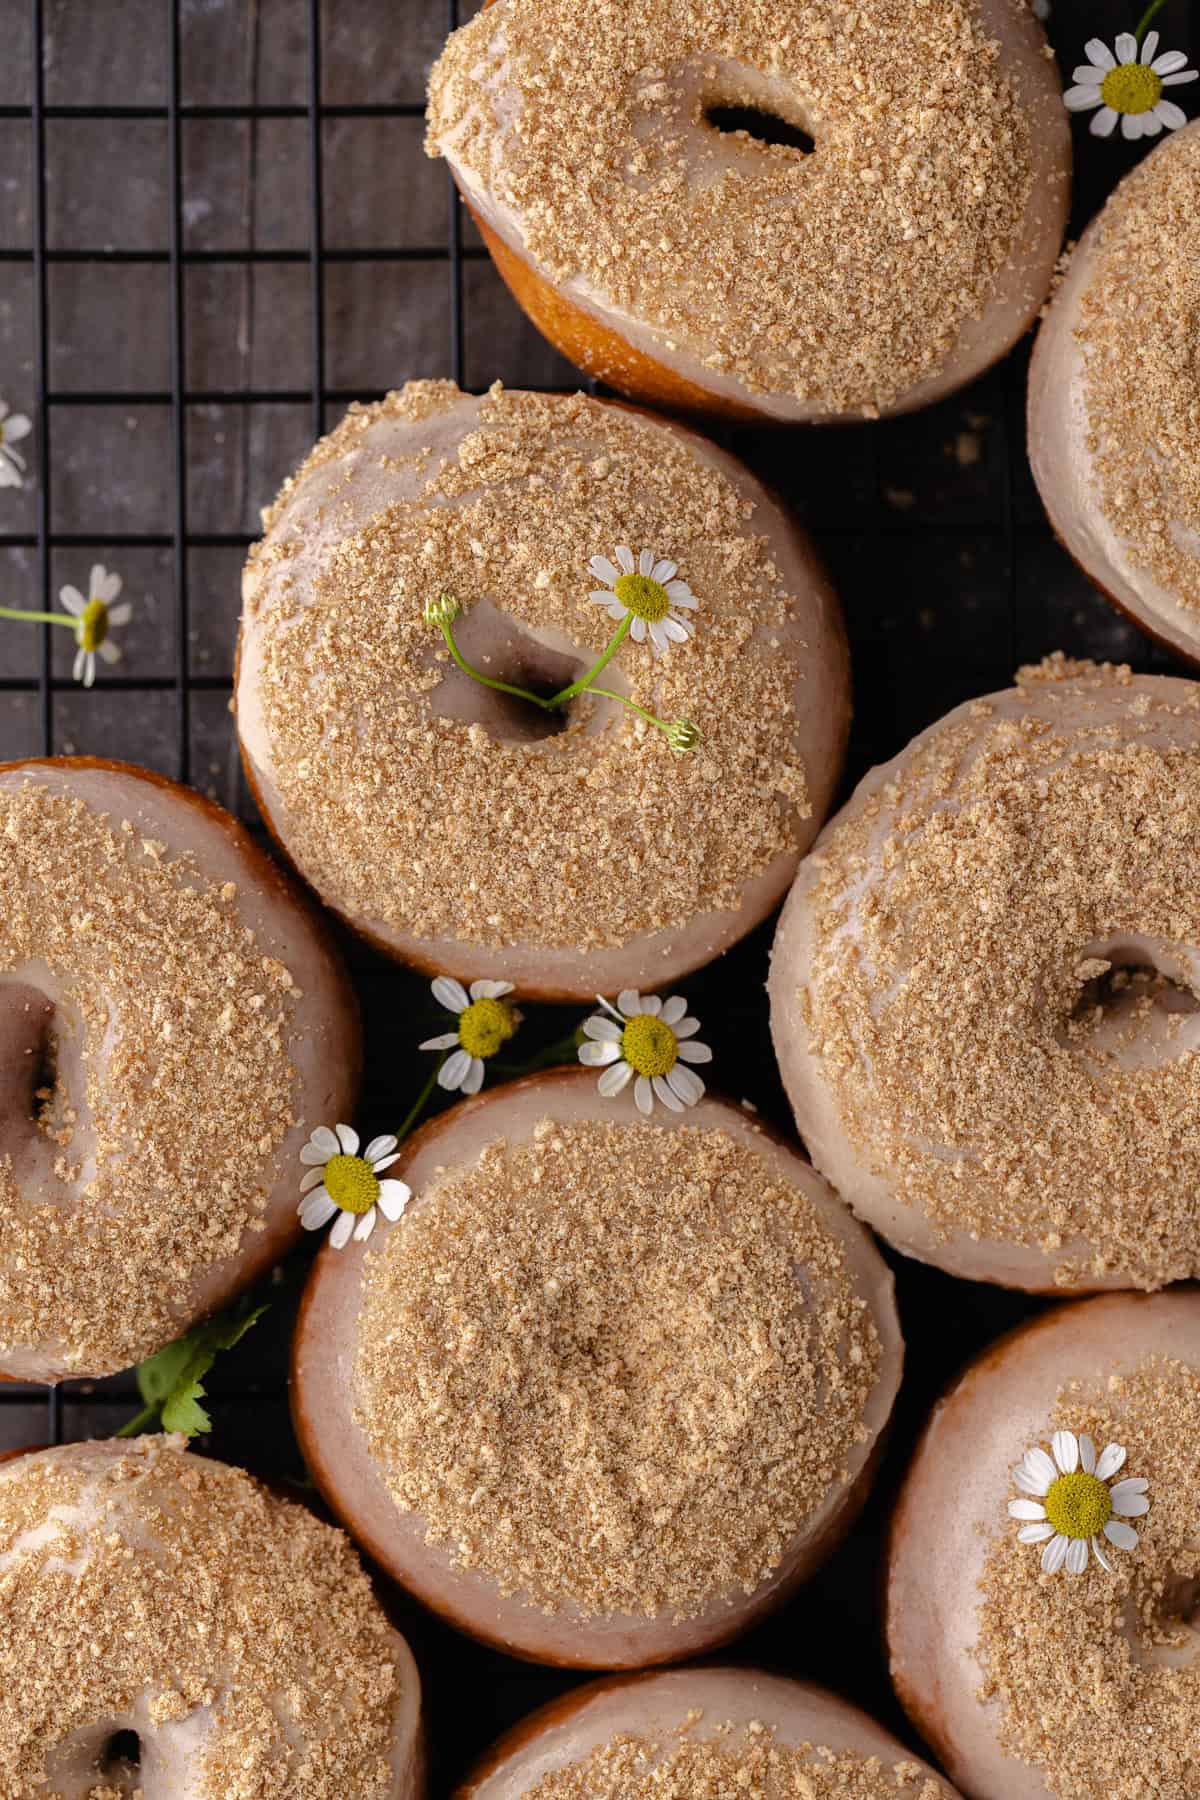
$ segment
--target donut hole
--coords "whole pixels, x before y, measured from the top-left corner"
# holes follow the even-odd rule
[[[561,648],[535,636],[528,627],[485,600],[473,605],[455,624],[455,640],[465,659],[489,679],[524,688],[541,699],[549,699],[581,677],[596,659],[564,643]],[[525,699],[486,688],[449,661],[429,704],[440,717],[482,726],[492,737],[505,742],[534,743],[560,734],[571,721],[573,702],[550,712]],[[611,664],[603,679],[608,686],[620,686]]]
[[[1086,1052],[1109,1051],[1127,1062],[1158,1061],[1193,1048],[1194,1031],[1185,1030],[1187,1018],[1200,1012],[1200,998],[1175,972],[1160,966],[1147,946],[1115,942],[1087,952],[1075,970],[1078,991],[1065,1025],[1065,1040],[1069,1046]]]
[[[0,1118],[7,1127],[18,1122],[44,1124],[53,1099],[58,1075],[58,1040],[55,1003],[39,988],[23,980],[0,984]]]
[[[1159,1615],[1162,1621],[1169,1625],[1181,1626],[1192,1632],[1200,1632],[1200,1578],[1193,1576],[1174,1575],[1166,1581],[1159,1607]]]
[[[719,134],[736,136],[743,141],[749,140],[768,146],[789,148],[806,155],[815,152],[816,142],[812,135],[799,124],[784,118],[764,107],[721,102],[715,102],[705,107],[703,115],[705,123]]]
[[[111,1734],[104,1744],[99,1757],[99,1769],[104,1776],[119,1776],[134,1772],[141,1767],[141,1740],[138,1733],[131,1729],[121,1729]]]

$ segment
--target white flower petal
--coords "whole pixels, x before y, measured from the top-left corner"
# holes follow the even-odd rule
[[[603,1071],[598,1082],[598,1092],[605,1098],[614,1098],[623,1090],[635,1073],[630,1065],[622,1060]]]
[[[1094,1473],[1099,1479],[1107,1481],[1123,1467],[1127,1454],[1124,1447],[1111,1442],[1105,1448],[1098,1459]]]
[[[303,1176],[300,1186],[300,1191],[302,1195],[309,1193],[315,1187],[323,1183],[324,1179],[324,1166],[309,1168]]]
[[[374,1167],[381,1158],[388,1157],[397,1149],[398,1140],[394,1134],[382,1134],[370,1139],[363,1154],[366,1160]]]
[[[1160,41],[1160,33],[1156,30],[1148,31],[1141,46],[1139,60],[1144,64],[1151,65],[1157,52],[1157,48]]]
[[[1091,134],[1100,137],[1107,137],[1112,135],[1120,115],[1112,108],[1104,105],[1095,115],[1089,128]]]
[[[1189,70],[1179,73],[1174,73],[1161,78],[1165,87],[1190,84],[1200,79],[1200,70]]]
[[[434,998],[446,1009],[456,1014],[463,1012],[470,1003],[466,990],[456,979],[445,976],[439,976],[432,981],[431,988]]]
[[[1078,1468],[1079,1458],[1079,1450],[1078,1441],[1074,1433],[1067,1431],[1058,1431],[1053,1434],[1052,1447],[1054,1458],[1061,1472],[1065,1474],[1073,1473]]]
[[[1162,76],[1173,74],[1184,68],[1187,62],[1187,54],[1179,49],[1165,52],[1153,60],[1150,65],[1156,73]],[[1151,38],[1147,37],[1147,46]]]
[[[1144,135],[1146,115],[1125,113],[1121,117],[1121,129],[1123,137],[1128,141],[1137,141]]]
[[[668,651],[670,640],[666,629],[668,622],[667,618],[649,623],[648,628],[651,644],[655,652],[661,655]]]
[[[22,465],[15,452],[0,444],[0,488],[20,488],[24,486],[21,470]]]
[[[618,545],[615,551],[615,558],[620,567],[621,571],[627,574],[634,572],[636,564],[632,551],[628,546]]]
[[[616,602],[611,591],[605,590],[594,590],[589,593],[588,598],[591,603],[611,609],[615,605],[617,612],[623,614],[624,609]]]
[[[339,1209],[323,1187],[320,1191],[312,1193],[303,1201],[298,1210],[302,1226],[307,1230],[319,1229],[330,1220]]]
[[[97,646],[97,653],[104,662],[110,666],[119,662],[123,656],[121,650],[109,640],[105,639]]]
[[[1024,1543],[1035,1543],[1044,1542],[1055,1535],[1054,1527],[1047,1522],[1024,1525],[1017,1534],[1018,1541]]]
[[[1070,1539],[1065,1559],[1065,1566],[1068,1574],[1079,1575],[1086,1571],[1089,1554],[1089,1540],[1085,1538]]]
[[[1179,106],[1164,99],[1159,101],[1154,109],[1154,115],[1167,129],[1174,130],[1180,129],[1187,124],[1187,115]]]
[[[321,1124],[310,1134],[309,1145],[325,1159],[339,1153],[340,1147],[339,1139],[332,1129]],[[302,1160],[313,1161],[315,1157],[305,1157],[302,1151]]]
[[[469,1073],[472,1059],[467,1051],[460,1048],[446,1060],[439,1071],[437,1079],[438,1085],[447,1091],[454,1091],[461,1087]]]
[[[1116,58],[1100,38],[1092,38],[1085,46],[1085,54],[1094,65],[1107,72],[1116,66]]]
[[[652,552],[644,548],[640,553],[638,559],[638,571],[642,576],[651,577],[656,559]]]
[[[109,626],[121,627],[128,623],[133,615],[133,608],[131,602],[125,601],[109,608],[108,617]]]
[[[328,1241],[334,1249],[339,1250],[343,1248],[350,1239],[354,1231],[356,1215],[352,1213],[343,1211],[335,1221],[331,1229]]]
[[[685,1017],[672,1027],[677,1038],[682,1040],[692,1037],[701,1028],[699,1019],[690,1015]]]
[[[1076,67],[1073,71],[1073,80],[1077,83],[1084,86],[1094,86],[1098,89],[1102,85],[1105,75],[1104,71],[1089,64],[1084,64]]]
[[[672,995],[662,1004],[659,1016],[664,1024],[672,1026],[686,1015],[687,1007],[686,999],[680,995]]]
[[[339,1123],[335,1128],[341,1151],[348,1156],[358,1156],[360,1144],[359,1134],[347,1124]]]
[[[592,1015],[584,1022],[583,1030],[586,1037],[602,1042],[619,1043],[622,1036],[622,1027],[612,1019],[604,1015]]]
[[[610,588],[620,577],[620,571],[614,563],[605,557],[597,555],[592,557],[587,565],[590,572],[598,579],[609,584]]]
[[[1039,1501],[1032,1499],[1017,1499],[1009,1502],[1007,1509],[1010,1516],[1019,1519],[1031,1521],[1040,1521],[1046,1519],[1046,1509]]]
[[[1091,1548],[1094,1555],[1102,1567],[1110,1573],[1115,1573],[1114,1567],[1103,1548],[1098,1537],[1092,1537],[1091,1542]]]
[[[73,616],[80,616],[85,609],[87,603],[83,595],[74,586],[68,585],[60,588],[59,599],[61,607]]]
[[[1160,134],[1164,128],[1163,122],[1157,115],[1156,111],[1152,111],[1143,115],[1143,137],[1154,137]]]
[[[1066,1557],[1069,1540],[1061,1534],[1057,1534],[1046,1543],[1041,1559],[1041,1569],[1048,1574],[1056,1573],[1061,1567]]]
[[[379,1157],[373,1160],[373,1170],[377,1177],[399,1160],[400,1152],[398,1151]]]
[[[1115,43],[1115,50],[1118,61],[1124,65],[1136,62],[1138,54],[1138,44],[1136,36],[1128,31],[1118,34]]]
[[[73,664],[73,678],[77,681],[84,680],[86,672],[88,658],[86,653],[81,647],[77,652]],[[84,684],[89,685],[85,680]]]
[[[699,601],[689,593],[671,595],[671,603],[672,611],[677,608],[682,608],[686,610],[697,609],[699,605]],[[677,587],[681,584],[670,584]]]
[[[473,1056],[470,1060],[470,1067],[462,1081],[461,1088],[464,1094],[473,1095],[479,1092],[483,1084],[485,1072],[485,1064],[481,1058]]]
[[[635,1103],[639,1111],[648,1116],[652,1113],[653,1105],[653,1091],[650,1081],[645,1077],[639,1075],[636,1080],[634,1093]]]
[[[1094,1473],[1096,1461],[1096,1451],[1093,1439],[1085,1434],[1079,1434],[1078,1441],[1080,1467],[1088,1474]]]
[[[661,629],[670,642],[681,643],[688,641],[692,634],[691,630],[687,624],[668,615],[661,622]]]
[[[621,1054],[619,1042],[601,1042],[591,1041],[578,1046],[578,1061],[585,1066],[599,1067],[606,1066],[619,1058]]]
[[[0,432],[6,442],[13,442],[21,440],[32,431],[32,423],[28,416],[21,414],[8,414],[6,410],[2,416],[4,420],[2,432]]]
[[[1057,1477],[1058,1472],[1049,1455],[1038,1445],[1025,1451],[1024,1465],[1032,1481],[1035,1485],[1031,1491],[1044,1496]]]
[[[513,983],[505,980],[488,979],[474,982],[471,987],[472,998],[489,998],[494,999],[501,998],[513,992]]]
[[[417,1048],[423,1051],[450,1049],[459,1043],[459,1037],[457,1032],[448,1032],[423,1041]]]
[[[373,1205],[368,1211],[360,1215],[352,1235],[355,1242],[365,1242],[370,1236],[375,1227],[377,1219],[377,1209]]]
[[[643,1003],[640,993],[633,989],[624,989],[618,995],[617,1004],[620,1011],[626,1018],[638,1017],[643,1010]]]
[[[1099,88],[1088,85],[1078,85],[1067,89],[1064,93],[1063,98],[1066,108],[1071,111],[1082,111],[1091,109],[1102,105],[1102,96]]]
[[[655,563],[650,572],[651,578],[658,583],[665,586],[677,574],[677,566],[673,561],[662,559]]]
[[[642,1014],[658,1017],[662,1009],[662,1001],[658,995],[647,995],[642,998]]]
[[[652,1078],[652,1087],[657,1098],[670,1110],[677,1112],[682,1112],[685,1103],[678,1097],[669,1084],[669,1078],[658,1076]]]
[[[1117,1519],[1110,1519],[1103,1528],[1103,1535],[1117,1547],[1126,1550],[1137,1549],[1137,1534],[1133,1527]]]
[[[1011,1470],[1012,1479],[1015,1485],[1024,1493],[1034,1496],[1044,1496],[1048,1491],[1047,1485],[1031,1476],[1022,1464]]]
[[[381,1182],[378,1203],[379,1208],[387,1219],[393,1222],[401,1216],[412,1196],[412,1191],[407,1183],[394,1179],[388,1179]]]
[[[678,1044],[677,1055],[683,1062],[693,1064],[704,1064],[713,1061],[713,1052],[709,1046],[695,1041],[684,1041]]]
[[[1132,1491],[1130,1483],[1121,1483],[1111,1491],[1113,1513],[1120,1517],[1141,1517],[1150,1511],[1150,1502],[1146,1494]]]
[[[689,1106],[697,1104],[706,1090],[703,1081],[688,1068],[677,1063],[669,1072],[666,1079],[673,1090],[684,1103]]]
[[[634,642],[640,643],[645,641],[647,632],[647,621],[640,616],[634,616],[630,628],[630,636]]]

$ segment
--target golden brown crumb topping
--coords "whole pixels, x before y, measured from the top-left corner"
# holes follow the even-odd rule
[[[1125,179],[1102,214],[1097,253],[1081,304],[1077,335],[1083,351],[1089,443],[1105,513],[1135,561],[1184,606],[1200,607],[1200,369],[1195,348],[1200,327],[1200,128],[1174,136]]]
[[[1150,1512],[1137,1522],[1137,1551],[1112,1551],[1113,1575],[1091,1560],[1084,1576],[1042,1576],[1037,1548],[1015,1543],[1015,1527],[998,1534],[982,1574],[979,1648],[987,1681],[980,1697],[1002,1708],[1002,1741],[1007,1752],[1035,1765],[1055,1800],[1150,1800],[1185,1800],[1200,1789],[1196,1719],[1200,1701],[1200,1669],[1195,1631],[1200,1562],[1195,1500],[1200,1488],[1200,1381],[1194,1368],[1166,1358],[1152,1358],[1101,1385],[1069,1384],[1060,1392],[1052,1426],[1090,1434],[1098,1447],[1111,1441],[1127,1447],[1126,1474],[1149,1480]]]
[[[621,0],[510,0],[482,12],[452,37],[431,79],[429,149],[461,165],[518,222],[530,255],[557,283],[578,276],[609,305],[651,327],[714,374],[832,411],[876,411],[943,366],[965,322],[979,316],[1010,253],[1031,186],[1030,125],[972,0],[684,0],[668,8]],[[721,135],[705,123],[710,107],[765,107],[811,132],[816,153]]]
[[[888,1766],[879,1759],[807,1744],[783,1745],[768,1727],[758,1722],[745,1729],[719,1725],[712,1736],[663,1744],[625,1735],[595,1749],[582,1761],[547,1775],[528,1791],[528,1800],[941,1800],[947,1790],[911,1760]]]
[[[30,1113],[24,1133],[11,1124],[0,1164],[0,1346],[60,1345],[67,1364],[95,1371],[127,1367],[177,1335],[193,1282],[215,1264],[234,1255],[264,1208],[270,1158],[292,1121],[293,1075],[287,1045],[297,991],[284,965],[264,957],[237,912],[235,890],[206,883],[191,862],[121,821],[30,781],[0,786],[0,999],[11,1017],[17,1069],[13,1091],[28,1081]]]
[[[1196,1050],[1197,948],[1200,944],[1200,689],[1057,662],[1031,673],[1022,698],[981,701],[942,725],[906,755],[900,771],[830,832],[814,860],[812,968],[800,1003],[846,1130],[863,1158],[944,1233],[1040,1246],[1063,1280],[1121,1272],[1130,1283],[1149,1287],[1195,1274],[1200,1266],[1195,1197],[1200,1180],[1200,1063]]]
[[[560,1126],[545,1120],[525,1145],[494,1141],[470,1169],[444,1174],[367,1263],[356,1369],[360,1422],[399,1508],[424,1515],[431,1540],[548,1611],[570,1600],[589,1613],[694,1616],[718,1596],[753,1591],[777,1566],[790,1538],[847,1478],[847,1456],[866,1437],[863,1416],[880,1357],[876,1329],[848,1274],[843,1253],[806,1198],[754,1150],[721,1131],[587,1123]]]
[[[53,1800],[63,1757],[100,1758],[115,1731],[163,1734],[156,1754],[188,1763],[187,1791],[204,1800],[381,1800],[393,1791],[389,1762],[398,1678],[389,1629],[348,1541],[298,1506],[276,1500],[240,1471],[185,1453],[180,1439],[141,1439],[118,1457],[73,1449],[25,1458],[0,1478],[0,1793],[12,1800],[43,1792]],[[110,1792],[97,1765],[97,1793]]]
[[[450,384],[419,383],[349,416],[284,490],[256,560],[246,625],[263,654],[258,687],[270,775],[285,803],[290,850],[323,894],[348,913],[414,933],[500,947],[523,943],[582,948],[619,944],[714,909],[736,909],[748,881],[797,844],[798,822],[810,811],[793,699],[805,656],[795,637],[778,635],[793,606],[743,493],[680,438],[627,411],[583,399],[492,391],[483,402],[470,402]],[[598,730],[595,699],[575,703],[565,730],[533,742],[509,740],[470,720],[483,692],[461,676],[468,716],[442,716],[449,656],[422,609],[444,587],[465,607],[458,634],[466,648],[477,608],[539,655],[534,633],[577,648],[562,686],[592,664],[612,636],[613,621],[587,598],[597,584],[586,563],[624,543],[673,558],[701,602],[694,639],[658,660],[646,645],[626,645],[609,670],[637,702],[666,720],[687,715],[704,731],[703,747],[681,758],[638,717],[617,707]],[[376,429],[431,425],[457,405],[466,420],[448,455],[381,460]],[[361,527],[343,526],[339,509],[368,482],[379,483],[379,506]],[[526,685],[520,671],[494,661],[483,672]]]

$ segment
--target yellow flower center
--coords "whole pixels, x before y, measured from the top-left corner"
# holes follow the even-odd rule
[[[1087,1539],[1099,1534],[1112,1515],[1112,1503],[1108,1486],[1095,1475],[1078,1471],[1059,1477],[1052,1485],[1045,1500],[1047,1519],[1057,1532],[1070,1538]]]
[[[648,577],[635,572],[620,576],[615,584],[614,591],[617,598],[632,614],[649,622],[657,622],[667,615],[670,605],[670,598],[664,586]]]
[[[622,1034],[621,1047],[624,1059],[638,1074],[649,1078],[665,1076],[675,1064],[678,1054],[678,1041],[674,1032],[657,1016],[642,1014],[628,1021]]]
[[[108,607],[104,601],[94,598],[89,600],[79,620],[77,630],[79,646],[86,651],[94,652],[106,638],[108,633]]]
[[[1157,104],[1163,93],[1162,79],[1151,67],[1139,62],[1117,65],[1105,75],[1101,88],[1103,101],[1115,111],[1125,114],[1141,114],[1149,111]]]
[[[459,1015],[458,1032],[460,1044],[470,1055],[484,1059],[492,1057],[517,1030],[517,1018],[513,1008],[499,999],[485,998],[473,1002]]]
[[[366,1214],[379,1198],[380,1183],[370,1164],[363,1157],[339,1154],[330,1158],[323,1170],[324,1185],[334,1203],[343,1211],[358,1214]]]

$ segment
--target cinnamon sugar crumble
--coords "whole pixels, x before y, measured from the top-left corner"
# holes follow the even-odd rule
[[[1196,349],[1200,304],[1200,131],[1194,128],[1174,136],[1129,175],[1111,198],[1101,218],[1097,256],[1081,302],[1077,336],[1084,358],[1084,393],[1090,427],[1089,448],[1105,514],[1135,562],[1185,607],[1200,607],[1200,372]]]
[[[792,1746],[780,1742],[761,1722],[742,1729],[729,1725],[706,1726],[707,1736],[664,1744],[624,1734],[594,1749],[583,1760],[545,1775],[528,1791],[527,1800],[735,1800],[848,1800],[944,1800],[947,1790],[916,1763],[904,1760],[888,1767],[880,1759],[806,1744]]]
[[[448,937],[498,948],[521,942],[582,949],[615,944],[739,903],[747,882],[797,845],[800,822],[811,812],[793,696],[810,671],[796,633],[780,632],[802,601],[787,592],[742,492],[666,429],[589,399],[493,391],[477,402],[447,383],[417,383],[347,417],[284,489],[248,572],[243,666],[261,656],[251,700],[263,730],[246,725],[251,705],[239,694],[240,722],[251,753],[281,796],[289,849],[322,894],[345,912],[426,938]],[[501,621],[536,655],[557,653],[567,681],[594,662],[611,637],[612,621],[589,601],[588,556],[626,542],[672,556],[702,602],[694,639],[661,661],[633,644],[610,667],[634,699],[662,717],[690,716],[706,735],[700,751],[680,759],[636,716],[591,698],[572,705],[566,730],[528,743],[471,722],[487,705],[483,690],[458,674],[422,612],[427,598],[448,587],[465,607],[457,634],[469,654],[474,612]],[[443,447],[428,455],[426,429]],[[466,710],[449,717],[455,693]]]
[[[1194,1367],[1157,1356],[1100,1384],[1070,1383],[1059,1392],[1052,1426],[1090,1434],[1099,1445],[1112,1440],[1128,1447],[1130,1471],[1150,1481],[1151,1511],[1138,1523],[1138,1551],[1113,1554],[1114,1575],[1093,1563],[1083,1577],[1042,1577],[1037,1558],[998,1530],[981,1578],[979,1651],[986,1679],[980,1699],[1000,1705],[1003,1748],[1035,1766],[1055,1800],[1149,1800],[1182,1800],[1200,1790],[1200,1756],[1195,1725],[1200,1702],[1200,1662],[1195,1655],[1195,1598],[1200,1582],[1196,1503],[1200,1485],[1200,1380]]]
[[[752,1149],[720,1131],[545,1121],[527,1144],[491,1143],[468,1170],[445,1173],[368,1260],[359,1325],[356,1415],[398,1507],[424,1515],[431,1540],[547,1611],[572,1601],[589,1614],[696,1616],[717,1597],[752,1591],[776,1568],[790,1539],[848,1477],[847,1458],[868,1439],[863,1417],[881,1355],[874,1323],[847,1270],[843,1253],[807,1199]]]
[[[127,1367],[177,1336],[195,1282],[257,1228],[267,1197],[268,1159],[292,1122],[293,1074],[288,1047],[296,992],[283,965],[267,966],[233,903],[184,856],[167,857],[133,828],[31,780],[0,784],[0,999],[14,1016],[15,1092],[28,1066],[31,1115],[24,1133],[15,1118],[0,1163],[0,1348],[58,1346],[67,1365],[95,1373]],[[47,1082],[34,1087],[41,1063],[49,1063]]]
[[[579,276],[610,305],[651,327],[713,372],[761,392],[788,394],[828,411],[858,410],[870,416],[943,366],[966,322],[980,316],[1010,255],[1032,186],[1031,123],[972,0],[873,0],[869,8],[830,0],[693,0],[667,8],[609,0],[508,0],[501,8],[484,10],[452,36],[431,78],[428,149],[460,165],[518,225],[531,258],[557,283]],[[812,132],[814,154],[721,136],[704,122],[710,106],[764,106]]]
[[[394,1791],[389,1762],[399,1680],[388,1627],[347,1539],[301,1507],[274,1499],[241,1471],[188,1454],[178,1438],[140,1438],[119,1455],[89,1444],[24,1458],[0,1474],[0,1793],[13,1800],[37,1793],[53,1800],[67,1776],[60,1761],[93,1745],[97,1758],[114,1730],[183,1727],[171,1751],[181,1759],[194,1747],[188,1790],[202,1800],[383,1800]]]
[[[1194,1046],[1197,993],[1189,982],[1200,940],[1200,687],[1053,661],[1026,676],[1019,696],[991,696],[936,729],[887,783],[828,835],[813,866],[813,963],[799,1002],[847,1131],[863,1160],[944,1234],[1041,1246],[1060,1281],[1119,1274],[1131,1284],[1150,1288],[1200,1273],[1195,1195],[1200,1184],[1200,1061]]]

